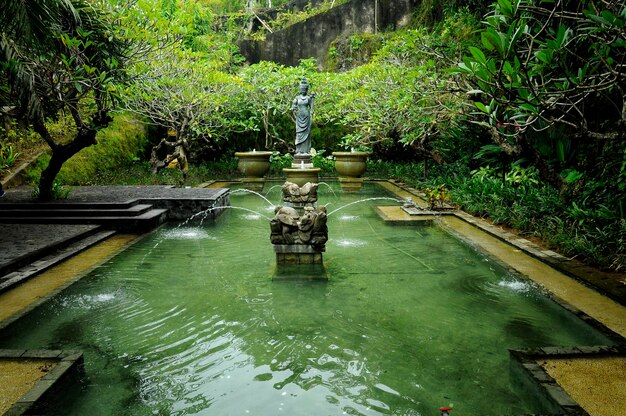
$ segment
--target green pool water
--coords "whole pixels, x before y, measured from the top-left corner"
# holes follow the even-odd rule
[[[214,223],[173,224],[154,232],[13,325],[0,341],[1,348],[83,349],[86,379],[82,390],[58,404],[52,415],[437,415],[439,406],[453,406],[455,415],[515,415],[543,411],[511,387],[508,348],[606,344],[610,341],[545,297],[538,288],[509,272],[436,226],[395,226],[382,223],[372,205],[395,204],[388,200],[365,201],[339,210],[328,217],[329,240],[324,258],[327,281],[271,279],[277,274],[267,221],[274,209],[259,197],[242,193],[231,195],[231,205],[259,212],[230,209]],[[360,199],[389,196],[373,184],[353,196],[320,187],[320,200],[330,211]],[[275,202],[280,199],[277,187],[267,197]]]

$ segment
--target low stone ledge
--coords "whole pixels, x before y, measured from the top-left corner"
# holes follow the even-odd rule
[[[537,400],[544,402],[552,410],[559,414],[578,415],[588,415],[587,411],[568,394],[557,381],[539,363],[545,360],[587,358],[624,357],[626,360],[626,344],[621,344],[612,346],[587,346],[565,347],[547,347],[516,350],[510,348],[511,367],[519,383],[525,385],[526,389],[539,396]]]
[[[76,371],[80,371],[83,367],[83,356],[82,352],[72,351],[50,350],[32,350],[10,349],[0,349],[0,360],[16,362],[41,361],[45,363],[55,362],[46,371],[44,375],[39,378],[30,389],[29,389],[5,411],[4,416],[19,416],[33,412],[41,413],[45,406],[45,401],[61,388],[68,376]]]

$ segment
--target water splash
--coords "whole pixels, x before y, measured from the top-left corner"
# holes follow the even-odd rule
[[[520,280],[504,278],[497,283],[499,287],[511,290],[520,293],[524,293],[530,291],[533,287],[530,283],[526,282]]]
[[[389,197],[370,197],[372,198],[367,198],[349,203],[338,208],[330,212],[328,215],[329,216],[338,211],[350,206],[361,203],[369,201],[378,200],[389,200],[397,202],[405,202],[401,199]]]
[[[178,227],[164,232],[164,238],[167,239],[188,240],[207,239],[211,238],[215,240],[215,237],[211,237],[205,230],[198,227],[192,227],[188,228]]]
[[[255,215],[250,215],[247,219],[253,220],[263,218],[271,222],[271,218],[257,211],[243,207],[231,206],[218,206],[209,208],[194,214],[189,217],[183,222],[177,225],[170,233],[177,234],[175,233],[180,233],[180,229],[187,226],[190,222],[199,217],[202,216],[199,226],[201,227],[204,221],[210,213],[216,210],[220,210],[233,209],[245,211]],[[155,244],[144,256],[140,263],[140,265],[144,264],[145,260],[164,240],[168,239],[167,233],[165,236],[158,240]],[[207,233],[207,238],[209,237]]]
[[[338,218],[342,221],[354,221],[360,218],[356,215],[351,215],[345,214],[343,215],[342,215]]]
[[[240,189],[238,189],[231,191],[231,194],[239,193],[243,192],[256,195],[263,199],[264,200],[270,205],[275,208],[275,204],[274,204],[267,198],[263,195],[255,191],[249,189],[243,188]]]
[[[269,189],[265,194],[265,196],[269,195],[275,188],[281,188],[283,185],[278,184],[280,185],[275,185],[269,188]]]
[[[337,197],[335,190],[328,184],[329,183],[324,182],[320,182],[317,184],[321,185],[325,185],[331,192],[336,199]]]

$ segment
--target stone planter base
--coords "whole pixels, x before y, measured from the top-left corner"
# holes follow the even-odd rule
[[[364,178],[346,177],[339,177],[339,181],[342,191],[347,192],[358,192],[362,187],[364,182]]]

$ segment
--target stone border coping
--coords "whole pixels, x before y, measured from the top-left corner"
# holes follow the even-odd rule
[[[552,411],[559,414],[588,416],[587,412],[565,392],[563,388],[551,377],[537,361],[549,359],[578,358],[626,357],[626,344],[612,346],[592,346],[562,347],[547,347],[528,349],[510,349],[511,367],[511,373],[520,376],[523,387],[529,390],[537,396],[542,398],[544,403],[548,405]]]
[[[45,359],[58,361],[47,374],[37,381],[33,387],[12,405],[10,409],[4,413],[4,416],[19,416],[28,413],[41,405],[48,395],[57,390],[67,376],[73,371],[81,371],[83,367],[83,353],[79,351],[45,350],[26,350],[0,349],[0,359],[11,359],[15,360],[24,359]]]
[[[533,257],[549,265],[557,270],[587,286],[593,287],[593,289],[626,307],[626,298],[620,297],[621,293],[614,293],[595,284],[590,279],[584,278],[585,274],[593,273],[594,269],[572,259],[566,257],[552,250],[545,249],[530,241],[503,229],[495,225],[482,221],[475,217],[463,211],[453,209],[449,206],[445,206],[445,210],[436,212],[434,215],[453,215],[499,239],[519,249]],[[404,191],[423,199],[425,198],[424,194],[415,189],[403,183],[392,180],[387,180]],[[626,297],[626,280],[625,279],[624,294]],[[417,215],[425,215],[421,213]]]
[[[102,231],[84,238],[78,242],[65,241],[60,244],[69,244],[69,245],[49,255],[37,259],[33,261],[28,265],[0,277],[0,294],[31,278],[55,266],[89,248],[107,239],[117,231]]]

